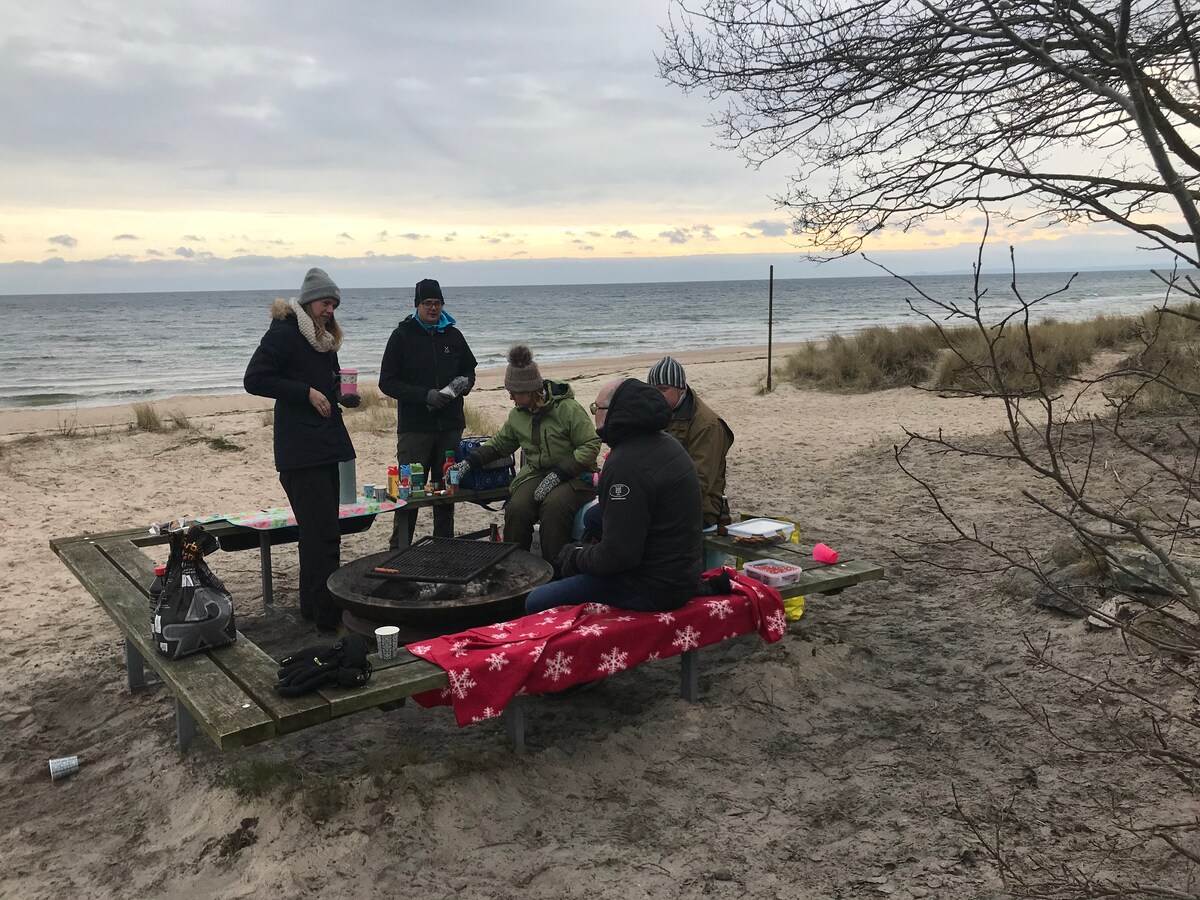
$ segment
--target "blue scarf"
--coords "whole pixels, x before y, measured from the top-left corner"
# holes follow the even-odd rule
[[[435,330],[441,334],[449,326],[456,325],[456,319],[449,315],[443,308],[438,321],[431,325],[424,323],[415,311],[409,317],[419,324],[427,333],[433,333]]]

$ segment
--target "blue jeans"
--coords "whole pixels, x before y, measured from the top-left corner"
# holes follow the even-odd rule
[[[601,603],[632,611],[659,611],[660,607],[653,604],[621,576],[599,576],[587,574],[578,574],[573,576],[538,586],[531,591],[525,601],[526,615],[542,612],[558,606],[569,606],[590,602]]]

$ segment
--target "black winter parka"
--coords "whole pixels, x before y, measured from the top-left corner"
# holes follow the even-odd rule
[[[274,424],[274,453],[276,469],[281,472],[337,463],[354,459],[355,453],[337,401],[339,363],[336,351],[318,352],[305,338],[290,307],[277,303],[272,306],[272,321],[249,362],[244,377],[244,388],[248,393],[275,399]],[[309,402],[309,387],[322,392],[330,401],[331,415],[327,418],[320,415]]]
[[[697,593],[700,582],[702,534],[701,495],[696,467],[680,443],[663,431],[671,417],[670,409],[658,389],[635,379],[627,379],[614,391],[600,435],[612,448],[603,465],[597,495],[602,514],[602,541],[579,550],[575,558],[577,569],[585,574],[622,576],[663,609],[677,608]]]
[[[456,376],[463,375],[469,379],[468,391],[475,385],[476,360],[461,332],[452,325],[428,333],[412,315],[400,322],[390,336],[380,367],[379,387],[382,392],[398,401],[397,431],[429,433],[465,428],[464,401],[460,395],[441,410],[428,410],[425,400],[429,390],[443,388]]]

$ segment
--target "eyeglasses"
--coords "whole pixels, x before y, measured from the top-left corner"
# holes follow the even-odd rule
[[[609,408],[608,405],[599,405],[595,402],[592,402],[589,408],[592,415],[596,414],[598,410],[605,409]]]
[[[429,308],[440,308],[444,306],[444,300],[424,300],[420,302],[421,306]]]

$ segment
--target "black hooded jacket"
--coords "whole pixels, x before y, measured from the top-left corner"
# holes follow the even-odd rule
[[[701,496],[696,467],[680,443],[663,431],[672,413],[658,389],[632,378],[619,385],[611,398],[604,426],[598,432],[611,449],[603,465],[598,491],[603,524],[602,541],[578,550],[575,560],[578,571],[596,575],[619,575],[629,580],[641,594],[665,610],[678,607],[695,595],[700,584],[702,535]]]
[[[438,432],[463,429],[465,425],[464,402],[461,396],[452,400],[441,410],[429,410],[425,402],[428,390],[445,388],[457,375],[467,376],[469,383],[467,391],[475,385],[476,360],[461,332],[451,324],[440,331],[426,331],[412,314],[401,321],[391,334],[380,366],[379,387],[382,392],[398,400],[397,419],[397,432]]]

